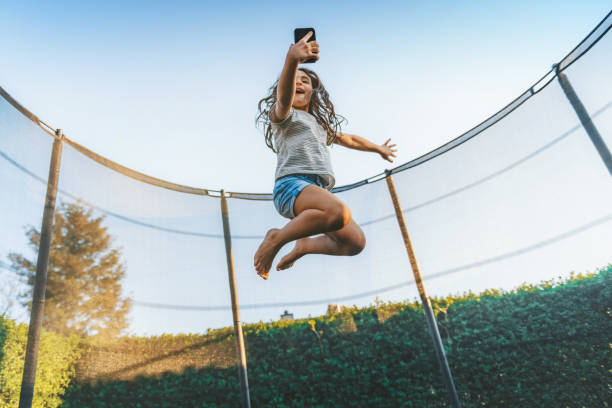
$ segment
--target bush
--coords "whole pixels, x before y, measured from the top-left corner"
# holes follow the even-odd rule
[[[431,300],[462,405],[468,407],[609,407],[612,325],[612,264],[597,274],[574,276],[567,281],[552,281],[522,287],[510,292],[490,290],[478,295],[472,293]],[[416,303],[379,304],[362,310],[355,308],[311,319],[246,325],[244,329],[247,348],[249,385],[253,407],[338,407],[361,406],[390,407],[446,407],[450,404],[432,348],[421,305]],[[205,355],[212,340],[234,347],[230,328],[204,336],[188,338],[158,337],[150,340],[150,349],[163,350],[165,343],[178,354],[153,359],[158,374],[120,380],[107,375],[97,381],[79,376],[66,393],[64,407],[239,407],[240,393],[236,369],[212,363],[208,366],[177,371],[179,354],[177,342],[192,351],[199,346]],[[108,357],[114,349],[121,360],[143,363],[128,355],[146,350],[147,339],[126,339],[105,345]],[[91,344],[84,362],[98,347]],[[160,374],[164,366],[171,372]]]
[[[41,335],[33,402],[33,408],[54,408],[61,405],[61,397],[75,373],[74,365],[79,356],[78,347],[78,337],[65,338],[50,332],[43,331]],[[0,315],[0,408],[13,408],[18,407],[27,339],[28,325],[18,324]]]

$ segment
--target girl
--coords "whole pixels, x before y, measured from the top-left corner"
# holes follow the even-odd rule
[[[282,216],[292,220],[281,229],[270,229],[254,255],[254,265],[257,272],[262,278],[267,279],[275,256],[283,245],[297,239],[294,249],[279,261],[276,270],[282,270],[291,267],[295,261],[306,254],[355,255],[361,252],[365,245],[365,234],[352,219],[350,209],[330,192],[335,182],[330,160],[328,146],[334,143],[353,149],[378,153],[382,158],[391,162],[396,153],[395,144],[389,145],[390,139],[381,145],[376,145],[361,137],[339,132],[340,123],[345,119],[335,113],[327,92],[316,74],[312,71],[297,65],[311,58],[318,60],[319,47],[316,41],[308,42],[313,32],[309,32],[300,41],[290,46],[280,78],[270,89],[270,94],[259,102],[257,122],[263,123],[266,143],[278,156],[273,194],[275,207]],[[318,237],[308,238],[317,234],[325,234]]]

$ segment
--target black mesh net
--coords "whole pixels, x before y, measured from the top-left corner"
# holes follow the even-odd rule
[[[0,305],[0,314],[4,313],[22,321],[27,320],[28,314],[22,304],[29,299],[21,297],[27,293],[27,277],[14,268],[9,254],[22,254],[31,259],[34,253],[26,232],[31,228],[40,229],[45,199],[46,189],[53,139],[41,129],[20,113],[4,100],[0,98],[0,184],[2,188],[0,227]]]
[[[609,173],[554,76],[548,76],[493,117],[441,148],[392,170],[392,175],[426,289],[434,304],[443,340],[461,399],[468,405],[498,404],[500,392],[516,386],[545,359],[565,358],[573,362],[543,383],[552,389],[567,388],[580,356],[568,356],[577,338],[592,338],[592,359],[600,358],[605,334],[568,315],[565,326],[547,327],[545,315],[526,313],[524,329],[504,328],[502,316],[511,316],[518,310],[519,294],[489,306],[485,297],[468,320],[469,302],[453,308],[446,295],[458,300],[489,289],[509,291],[525,283],[537,289],[540,282],[579,273],[593,273],[611,262],[612,188]],[[154,377],[168,371],[183,376],[189,366],[221,377],[236,361],[220,199],[215,192],[188,188],[176,189],[169,183],[148,184],[84,155],[73,142],[64,143],[50,267],[45,328],[63,334],[75,332],[88,339],[76,371],[80,384],[91,380],[130,381],[140,375]],[[425,366],[418,366],[413,344],[431,344],[422,318],[407,326],[409,310],[419,298],[385,179],[383,175],[335,191],[366,234],[367,248],[355,257],[305,256],[287,271],[272,271],[269,280],[263,281],[253,269],[253,256],[266,231],[288,222],[276,213],[269,195],[229,193],[228,208],[241,319],[247,326],[247,346],[254,387],[261,390],[270,363],[311,382],[309,391],[294,399],[295,406],[315,405],[332,406],[327,382],[335,376],[314,376],[311,366],[292,366],[290,353],[301,348],[322,372],[338,370],[352,384],[362,382],[370,364],[358,356],[365,355],[400,371],[414,363],[409,374],[393,381],[423,382],[422,393],[433,406],[444,406],[444,393],[430,348],[424,355]],[[27,322],[28,276],[32,276],[36,247],[36,231],[40,226],[53,138],[4,100],[0,100],[0,184],[2,191],[0,226],[0,312],[18,321]],[[568,77],[607,145],[612,144],[612,87],[608,77],[612,69],[612,38],[602,36],[610,27],[610,16],[558,66]],[[288,361],[270,360],[263,351],[275,345],[259,334],[264,322],[277,321],[281,316],[301,320],[315,351],[289,340],[279,351]],[[599,403],[604,392],[595,368],[575,396],[567,396],[568,403]],[[357,400],[365,400],[392,385],[346,387]],[[510,392],[514,406],[532,403],[536,384]],[[469,373],[477,351],[487,354],[487,373]],[[333,345],[340,340],[359,344],[363,351],[346,356]],[[402,341],[385,344],[387,329],[402,326]],[[237,378],[233,370],[227,395],[238,395]],[[290,243],[277,255],[277,261],[292,248]],[[276,401],[255,392],[259,402]],[[481,327],[490,318],[501,323]],[[453,320],[453,313],[461,314],[463,320]],[[552,343],[551,350],[539,348]]]

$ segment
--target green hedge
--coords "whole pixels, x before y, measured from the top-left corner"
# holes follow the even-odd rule
[[[36,380],[32,407],[39,408],[56,408],[62,403],[61,396],[75,373],[75,363],[79,356],[78,341],[77,337],[65,338],[49,332],[43,331],[41,335]],[[28,326],[24,324],[15,325],[15,322],[0,315],[0,408],[13,408],[18,407],[27,339]]]
[[[90,380],[132,380],[140,376],[150,377],[162,375],[167,372],[174,373],[181,373],[188,368],[201,369],[210,367],[219,368],[235,367],[235,345],[232,338],[233,329],[228,328],[223,330],[217,330],[207,335],[184,334],[178,335],[165,335],[150,337],[129,336],[116,339],[89,339],[81,343],[82,356],[77,363],[77,375],[79,382],[86,382]]]
[[[568,282],[552,281],[533,286],[527,285],[509,293],[491,290],[479,295],[471,294],[432,300],[451,369],[464,407],[606,407],[610,402],[612,355],[612,265],[596,274],[572,277]],[[251,398],[255,407],[441,407],[450,406],[434,356],[421,305],[415,302],[374,306],[311,319],[245,325]],[[240,395],[235,368],[211,366],[154,376],[140,376],[128,381],[105,377],[101,381],[77,380],[66,392],[64,407],[238,407]],[[224,342],[233,345],[226,329]],[[170,357],[167,367],[177,367]],[[125,339],[120,348],[125,349]]]

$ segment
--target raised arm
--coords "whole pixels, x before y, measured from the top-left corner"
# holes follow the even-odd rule
[[[397,149],[395,149],[396,144],[389,144],[391,139],[388,139],[383,145],[377,145],[360,136],[339,132],[335,140],[335,143],[345,147],[357,150],[377,153],[384,159],[390,162],[394,161],[390,158],[395,156]]]
[[[277,101],[270,115],[272,122],[279,122],[285,119],[289,115],[290,109],[293,104],[293,100],[295,93],[296,83],[295,85],[298,64],[314,57],[317,61],[319,59],[318,52],[318,45],[315,41],[307,42],[313,34],[311,30],[301,39],[297,43],[290,46],[280,78],[277,90]]]

